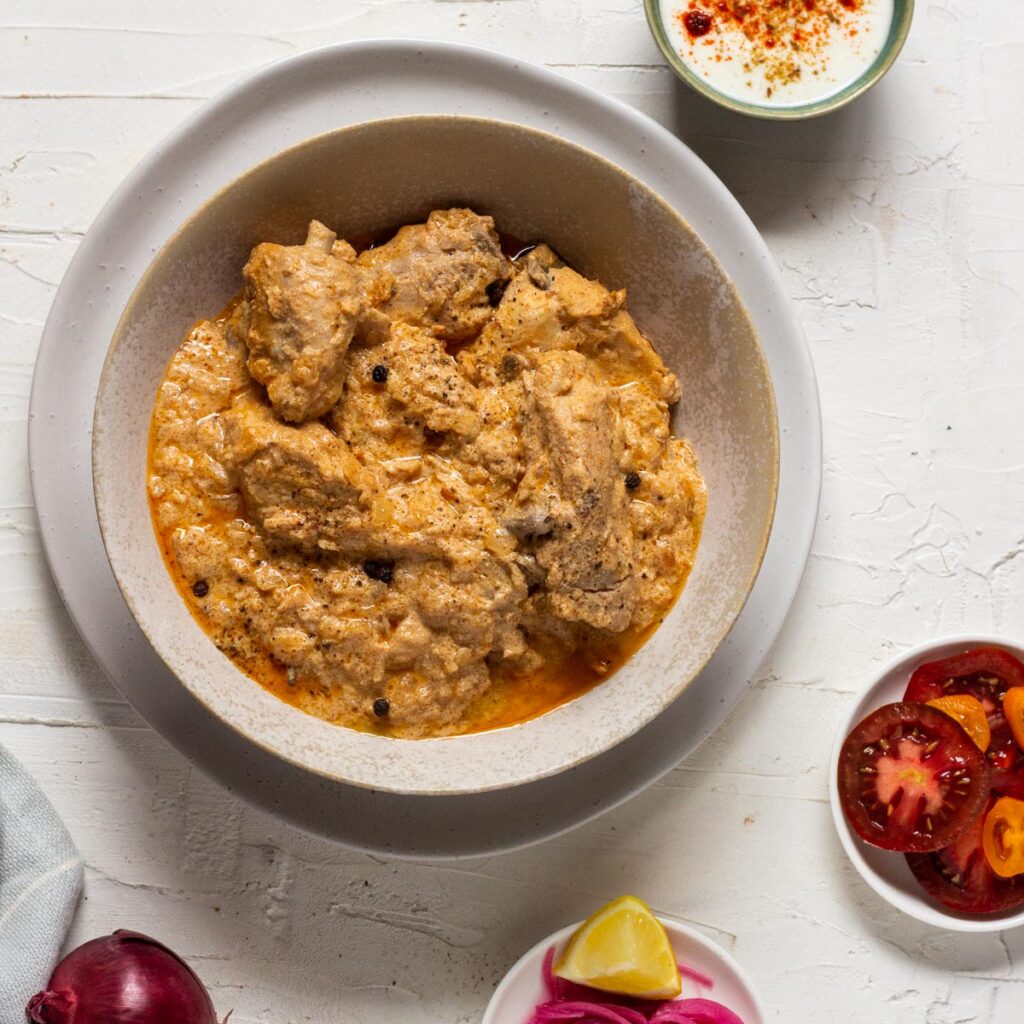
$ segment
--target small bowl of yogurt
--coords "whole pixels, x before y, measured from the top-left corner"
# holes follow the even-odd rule
[[[713,101],[737,112],[766,119],[793,120],[817,116],[842,107],[874,85],[894,63],[908,35],[915,0],[644,0],[650,29],[670,66],[687,84]]]

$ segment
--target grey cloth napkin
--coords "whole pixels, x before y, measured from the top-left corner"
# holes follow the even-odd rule
[[[62,946],[82,885],[82,862],[60,817],[24,768],[7,750],[0,746],[0,1024],[26,1024],[25,1005],[31,996],[45,987]]]

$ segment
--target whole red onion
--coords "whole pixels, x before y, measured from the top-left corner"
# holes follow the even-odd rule
[[[37,1024],[218,1024],[209,994],[197,976],[183,960],[162,944],[144,935],[120,929],[111,935],[89,941],[69,953],[57,966],[46,990],[33,996],[26,1009],[29,1019]]]

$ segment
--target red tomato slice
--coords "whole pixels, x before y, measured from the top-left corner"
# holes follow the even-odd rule
[[[1007,879],[999,878],[988,863],[983,846],[983,827],[989,808],[995,801],[991,800],[983,813],[979,814],[969,828],[954,844],[943,850],[925,854],[907,854],[907,863],[920,884],[932,897],[945,906],[964,913],[989,914],[1024,906],[1024,876]]]
[[[1015,740],[1004,711],[1003,698],[1009,689],[1024,685],[1024,663],[1005,650],[995,647],[980,647],[944,659],[922,665],[912,675],[904,695],[904,701],[925,702],[945,696],[965,694],[975,697],[982,703],[989,721],[991,739],[986,755],[991,771],[993,791],[1024,800],[1024,752]]]
[[[847,738],[839,756],[838,783],[840,801],[848,821],[862,839],[881,848],[903,852],[929,852],[947,847],[969,828],[984,807],[990,791],[989,773],[984,755],[956,721],[935,708],[915,703],[895,703],[879,708],[858,725]]]

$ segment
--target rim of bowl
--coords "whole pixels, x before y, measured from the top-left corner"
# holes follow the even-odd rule
[[[1024,641],[979,632],[947,635],[917,645],[889,659],[874,671],[868,684],[853,699],[837,733],[830,762],[829,793],[833,820],[841,845],[860,876],[875,893],[896,909],[921,922],[936,927],[967,933],[991,933],[1024,926],[1024,907],[994,915],[962,914],[935,901],[921,888],[921,902],[909,898],[870,865],[863,854],[868,845],[855,834],[846,821],[839,800],[837,773],[840,752],[847,735],[866,714],[888,702],[871,700],[894,673],[905,673],[907,678],[918,665],[950,655],[959,649],[981,646],[1001,646],[1024,660]],[[894,857],[902,857],[898,852],[883,851]]]
[[[499,1024],[497,1014],[505,997],[517,982],[520,976],[530,969],[539,970],[547,951],[553,945],[559,948],[584,922],[580,921],[561,928],[538,942],[518,958],[496,987],[486,1007],[480,1024]],[[675,918],[655,913],[656,918],[666,929],[672,938],[674,933],[684,937],[686,941],[698,946],[733,972],[752,1004],[760,1020],[748,1024],[767,1024],[768,1018],[762,999],[747,973],[730,952],[690,926]],[[673,946],[674,953],[679,957],[679,951]]]
[[[534,782],[568,771],[608,751],[644,727],[673,702],[694,681],[728,637],[758,578],[773,528],[778,500],[780,457],[778,417],[774,384],[768,389],[775,443],[775,458],[771,467],[772,497],[749,577],[737,591],[727,622],[699,665],[684,679],[677,681],[636,728],[610,740],[606,737],[565,763],[535,768],[523,777],[484,784],[414,787],[386,778],[356,778],[282,749],[261,734],[222,714],[212,703],[205,689],[179,671],[165,646],[158,643],[132,595],[131,582],[111,556],[111,541],[108,532],[115,520],[101,499],[100,466],[96,454],[106,432],[97,428],[101,401],[109,382],[109,371],[123,337],[123,325],[140,296],[140,290],[164,253],[202,211],[226,193],[239,187],[263,166],[299,149],[316,145],[328,137],[386,123],[435,120],[474,121],[544,137],[588,155],[646,192],[697,240],[731,286],[731,281],[712,251],[685,218],[656,191],[610,159],[585,146],[540,129],[503,119],[452,114],[413,114],[368,120],[318,133],[285,148],[255,164],[199,204],[161,246],[146,267],[119,317],[102,368],[94,409],[92,439],[93,492],[101,538],[112,571],[127,607],[156,654],[190,694],[233,730],[268,753],[311,773],[331,780],[372,790],[419,796],[453,796],[497,791]],[[374,743],[444,744],[521,731],[587,697],[603,684],[526,721],[477,733],[409,740],[361,733],[343,726],[336,726]],[[772,376],[761,342],[751,320],[752,336],[769,384]],[[241,679],[259,685],[228,659]],[[735,291],[737,300],[749,319],[743,297]],[[181,600],[168,573],[165,581]],[[190,613],[191,622],[202,632],[202,627]]]
[[[872,64],[855,79],[841,90],[820,99],[790,106],[772,106],[747,102],[730,96],[718,90],[689,67],[672,44],[662,18],[660,0],[643,0],[648,26],[665,59],[676,75],[697,92],[718,105],[737,113],[756,118],[775,121],[794,121],[810,119],[830,113],[847,105],[874,86],[892,67],[905,44],[913,18],[915,0],[894,0],[893,16],[885,42]]]

